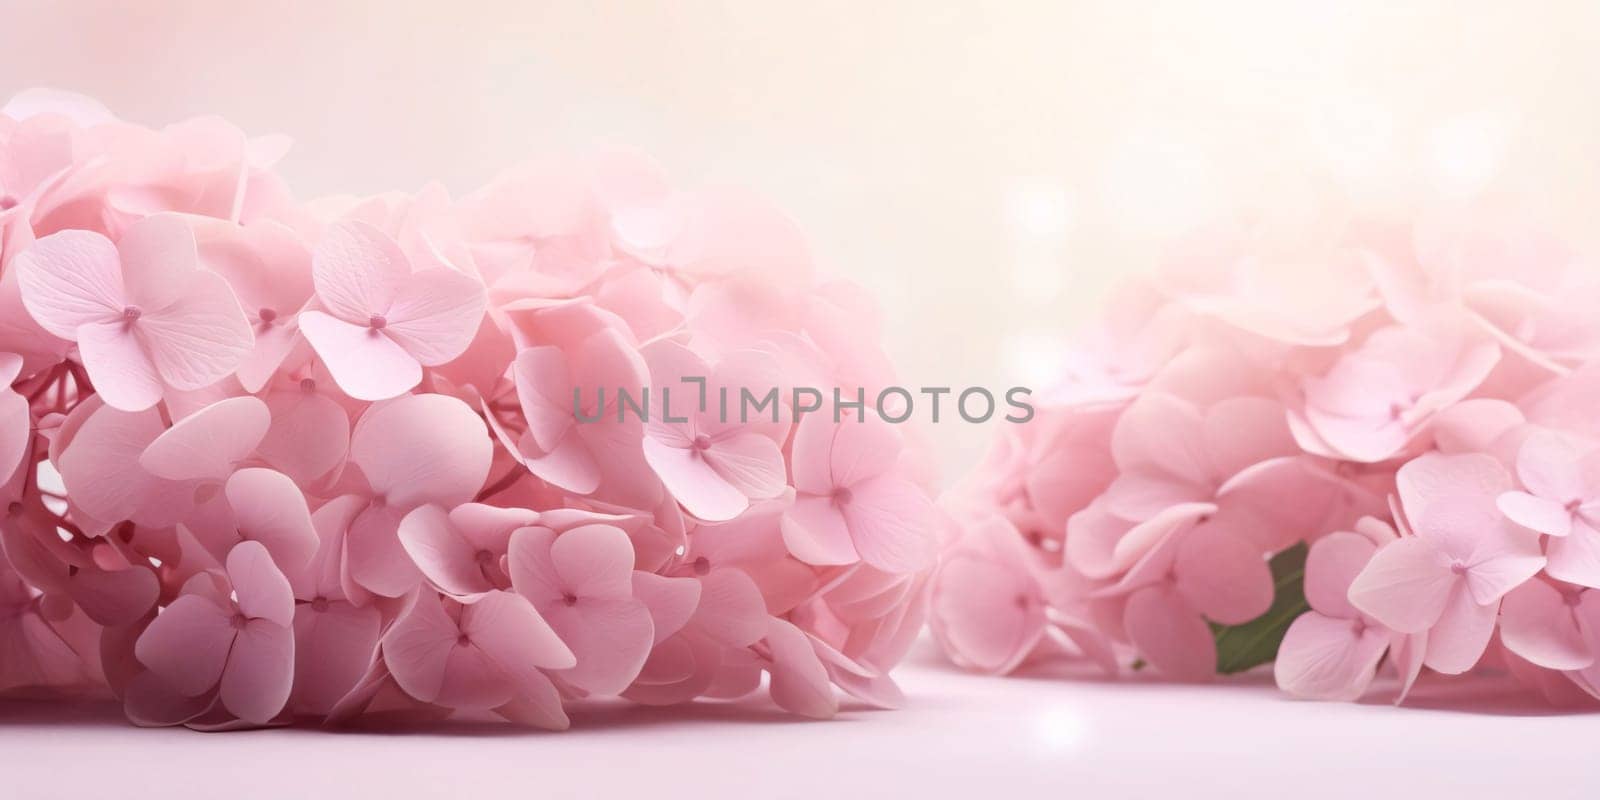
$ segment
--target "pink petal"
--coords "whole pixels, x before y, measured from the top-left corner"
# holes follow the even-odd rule
[[[128,305],[123,284],[119,257],[115,245],[99,233],[80,230],[65,230],[39,239],[26,251],[17,256],[14,266],[18,274],[22,300],[28,312],[43,329],[63,339],[76,340],[81,326],[120,320],[124,307]]]
[[[1128,598],[1123,623],[1129,638],[1140,656],[1164,675],[1179,680],[1202,680],[1210,678],[1215,672],[1217,657],[1212,632],[1201,615],[1189,607],[1174,588],[1166,584],[1156,584],[1137,591]]]
[[[1472,494],[1495,497],[1511,488],[1510,476],[1500,462],[1491,456],[1480,453],[1453,455],[1427,453],[1406,463],[1396,474],[1396,483],[1403,507],[1408,515],[1415,518],[1441,497]]]
[[[1429,630],[1424,665],[1444,674],[1460,674],[1474,667],[1483,654],[1493,633],[1499,604],[1479,605],[1465,586],[1458,585],[1447,597],[1447,603],[1437,623]]]
[[[701,592],[701,581],[691,578],[671,578],[647,572],[634,571],[631,582],[633,595],[646,605],[653,623],[653,644],[659,645],[689,622],[699,603]]]
[[[259,399],[249,395],[222,400],[178,421],[147,446],[139,458],[139,464],[154,475],[171,480],[209,479],[221,480],[227,477],[236,464],[250,455],[265,435],[271,422],[267,406]]]
[[[792,446],[791,465],[794,486],[797,490],[814,494],[829,494],[834,487],[831,464],[834,441],[838,429],[826,414],[812,413],[801,418],[796,427]],[[878,430],[859,433],[861,439],[870,438]]]
[[[489,593],[463,609],[461,629],[471,640],[473,645],[485,653],[504,670],[521,681],[520,673],[536,668],[551,669],[565,669],[575,666],[577,662],[573,653],[527,599],[516,593],[500,591]]]
[[[1531,662],[1545,668],[1565,671],[1583,669],[1594,663],[1595,655],[1585,639],[1566,597],[1556,588],[1543,580],[1530,580],[1507,594],[1500,607],[1500,636],[1507,648]]]
[[[1203,429],[1208,457],[1216,475],[1231,476],[1249,466],[1271,458],[1298,452],[1288,426],[1285,408],[1277,401],[1259,397],[1236,397],[1221,401],[1208,408],[1205,414]]]
[[[514,532],[509,540],[508,569],[515,591],[539,605],[561,601],[567,592],[563,579],[557,570],[551,553],[557,534],[548,528],[534,526],[522,528]]]
[[[827,673],[806,635],[789,622],[774,617],[769,619],[765,640],[771,653],[771,682],[769,688],[774,702],[786,710],[803,716],[820,719],[830,718],[838,712],[838,701]]]
[[[184,518],[194,506],[192,485],[159,479],[137,466],[140,454],[162,431],[161,415],[152,409],[130,414],[105,405],[91,411],[56,462],[68,492],[79,508],[93,518],[105,520],[131,519],[143,526],[158,528],[169,527]]]
[[[1350,587],[1377,550],[1377,544],[1359,533],[1335,532],[1313,543],[1308,554],[1305,568],[1304,587],[1305,596],[1312,609],[1327,617],[1349,620],[1355,618],[1359,612],[1348,600]]]
[[[1139,470],[1166,474],[1189,484],[1204,484],[1212,477],[1209,458],[1203,433],[1204,421],[1199,411],[1191,404],[1173,396],[1160,393],[1147,393],[1130,406],[1119,419],[1113,431],[1112,450],[1116,464],[1124,471]]]
[[[395,397],[408,391],[420,383],[422,372],[420,363],[398,343],[369,326],[353,324],[316,311],[304,311],[299,318],[300,329],[319,357],[327,364],[329,371],[341,390],[355,399],[374,401]]]
[[[388,504],[408,508],[431,502],[450,508],[471,500],[483,485],[489,471],[493,446],[483,420],[461,400],[436,393],[403,396],[371,407],[361,418],[352,434],[350,454],[374,491],[386,496]]]
[[[431,592],[423,592],[408,612],[397,619],[382,639],[382,654],[392,676],[407,694],[424,702],[436,702],[445,682],[451,656],[458,648],[461,632],[456,623],[445,612],[437,595]]]
[[[370,315],[387,313],[411,272],[411,264],[392,239],[376,228],[363,222],[354,221],[335,224],[327,229],[313,254],[312,275],[318,298],[335,314],[347,321],[364,323]]]
[[[1351,604],[1390,628],[1403,633],[1417,633],[1432,627],[1439,619],[1460,581],[1442,555],[1424,540],[1412,537],[1397,540],[1379,549],[1351,585],[1347,596]]]
[[[199,259],[195,237],[187,222],[177,214],[158,214],[137,222],[128,228],[117,243],[128,303],[149,312],[167,308],[185,294],[199,267]]]
[[[1354,701],[1366,692],[1376,674],[1376,668],[1388,648],[1390,633],[1379,628],[1360,626],[1348,619],[1331,617],[1312,611],[1298,617],[1284,636],[1274,663],[1274,672],[1278,687],[1295,696],[1323,700]]]
[[[456,531],[444,509],[436,505],[429,504],[414,509],[401,520],[398,529],[399,540],[406,552],[427,579],[445,593],[460,596],[473,595],[494,589],[485,576],[478,558],[478,551]]]
[[[345,567],[353,580],[368,591],[387,597],[399,597],[414,589],[423,576],[399,541],[397,530],[404,511],[391,505],[369,507],[358,515],[351,524],[345,540]]]
[[[233,547],[226,558],[226,569],[241,611],[253,619],[267,620],[282,628],[287,628],[292,624],[294,603],[293,593],[288,581],[273,560],[267,549],[260,542],[245,541]]]
[[[130,682],[123,692],[124,712],[134,725],[145,727],[169,726],[182,724],[201,716],[213,707],[216,699],[206,692],[191,696],[178,693],[154,672],[141,670]]]
[[[559,673],[564,680],[590,693],[605,695],[618,694],[627,688],[638,675],[650,653],[655,640],[651,613],[642,601],[631,597],[580,596],[570,605],[559,601],[546,612],[550,625],[573,652],[577,661],[576,666]],[[568,537],[570,533],[562,536],[558,543]]]
[[[494,709],[496,713],[513,722],[554,731],[566,730],[570,725],[570,721],[563,708],[561,695],[552,682],[536,671],[531,671],[526,674],[527,679],[519,687],[521,694],[508,702]]]
[[[1501,493],[1496,500],[1496,505],[1505,516],[1518,524],[1535,531],[1559,537],[1568,536],[1572,527],[1572,514],[1568,512],[1562,503],[1519,491]]]
[[[569,376],[567,357],[559,348],[545,346],[522,349],[517,355],[512,370],[522,411],[527,424],[527,433],[542,452],[553,450],[574,424],[574,387]],[[590,398],[609,387],[602,386],[575,387]],[[608,393],[615,392],[619,387],[611,386]]]
[[[843,513],[832,497],[800,496],[782,516],[781,528],[785,545],[794,556],[805,563],[822,566],[855,563],[859,557],[849,526]]]
[[[138,660],[183,696],[194,697],[211,691],[220,679],[236,633],[229,613],[210,600],[196,595],[183,595],[163,609],[139,638],[134,649]]]
[[[308,485],[326,475],[343,462],[348,452],[350,432],[350,420],[344,409],[336,402],[325,395],[297,390],[267,394],[266,403],[271,413],[272,421],[265,436],[257,447],[257,454],[268,463],[302,484]]]
[[[622,530],[610,525],[586,525],[568,531],[557,537],[551,546],[550,557],[567,590],[582,598],[619,598],[631,596],[631,581],[634,564],[634,554],[631,542]]]
[[[749,498],[715,469],[708,455],[691,447],[680,447],[664,443],[655,437],[646,437],[643,441],[643,452],[646,461],[668,490],[689,513],[703,520],[715,522],[730,520],[742,513],[749,507]]]
[[[880,476],[854,485],[848,502],[842,503],[842,511],[856,549],[865,563],[889,573],[912,573],[932,563],[935,546],[932,533],[935,527],[936,511],[924,491],[909,481],[895,476]]]
[[[221,679],[220,699],[224,707],[242,720],[261,725],[268,723],[281,712],[288,701],[293,685],[295,670],[294,635],[287,627],[262,619],[254,619],[247,623],[236,637]]]
[[[786,486],[786,467],[778,442],[762,434],[747,432],[724,438],[719,438],[704,453],[705,459],[721,478],[751,499],[771,498],[781,494]]]
[[[1577,465],[1585,450],[1579,442],[1557,433],[1542,430],[1529,435],[1523,442],[1517,453],[1516,464],[1517,477],[1531,494],[1562,504],[1570,500],[1583,498],[1584,487]]]
[[[306,566],[317,552],[319,542],[304,495],[289,477],[273,470],[261,468],[248,468],[237,471],[229,477],[224,487],[225,494],[233,511],[240,539],[262,543],[283,571],[293,573]]]
[[[254,339],[249,324],[225,280],[216,274],[197,272],[185,278],[185,289],[175,302],[165,308],[146,312],[133,324],[166,384],[181,390],[195,390],[214,384],[237,369],[253,347]]]
[[[1547,570],[1550,576],[1565,581],[1592,588],[1600,588],[1600,532],[1586,523],[1580,522],[1573,525],[1571,532],[1567,537],[1550,539],[1547,543]]]
[[[764,633],[768,615],[765,602],[757,585],[745,572],[735,568],[713,569],[701,579],[701,600],[691,620],[693,626],[715,640],[730,647],[744,647],[761,638]]]
[[[1241,624],[1265,613],[1272,603],[1274,592],[1273,578],[1262,553],[1247,542],[1215,525],[1201,524],[1185,535],[1179,545],[1173,570],[1177,588],[1189,606],[1215,622],[1227,625]]]
[[[155,605],[160,593],[160,585],[155,574],[149,569],[142,566],[132,566],[124,569],[108,570],[81,568],[69,578],[69,591],[73,600],[95,622],[108,627],[128,625],[140,619]]]
[[[473,340],[487,304],[487,296],[482,283],[472,277],[447,268],[434,268],[415,273],[403,285],[386,314],[385,332],[424,366],[442,365],[461,355]]]
[[[1095,579],[1108,578],[1127,570],[1180,530],[1185,529],[1200,518],[1218,512],[1217,506],[1209,503],[1186,503],[1168,508],[1156,516],[1135,525],[1110,515],[1096,504],[1070,517],[1068,524],[1065,551],[1067,561],[1086,576]]]
[[[117,321],[86,324],[79,328],[75,336],[87,373],[99,396],[111,407],[126,411],[141,411],[155,405],[163,395],[163,383],[155,364],[137,335],[124,321]]]
[[[826,420],[826,412],[816,412],[813,416],[824,420],[834,428],[828,460],[831,487],[851,487],[887,473],[898,461],[902,448],[901,437],[891,424],[869,414],[864,417],[846,418],[836,424]],[[797,487],[805,491],[810,490],[797,483]],[[800,444],[797,438],[796,447]]]
[[[300,712],[324,716],[353,688],[368,669],[376,655],[383,620],[380,611],[374,606],[356,607],[344,602],[325,602],[321,604],[314,602],[300,605],[296,609],[294,624],[295,640],[295,679],[293,707]]]
[[[600,486],[605,476],[600,465],[584,438],[577,431],[569,429],[568,433],[560,438],[552,449],[542,453],[530,453],[526,447],[521,448],[522,461],[534,475],[554,485],[580,495],[593,494]]]

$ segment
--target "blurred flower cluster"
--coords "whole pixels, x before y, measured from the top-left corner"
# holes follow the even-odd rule
[[[963,667],[1004,674],[1030,659],[1079,658],[1113,673],[1141,670],[1184,681],[1237,672],[1272,662],[1280,688],[1296,696],[1351,700],[1367,694],[1380,670],[1391,670],[1400,699],[1423,671],[1536,687],[1554,702],[1588,702],[1600,692],[1600,319],[1600,271],[1536,229],[1475,209],[1451,209],[1395,223],[1330,213],[1309,221],[1241,220],[1215,225],[1175,242],[1157,270],[1125,285],[1079,342],[1059,385],[1038,400],[1035,421],[1005,429],[986,460],[946,498],[962,529],[934,577],[931,624],[945,652]]]
[[[850,284],[820,280],[796,226],[761,201],[733,190],[673,191],[652,164],[624,152],[523,165],[460,199],[433,185],[414,193],[296,202],[272,166],[289,144],[277,137],[249,138],[221,119],[199,118],[156,130],[120,121],[86,98],[32,90],[0,109],[0,695],[113,693],[136,724],[228,729],[307,719],[340,722],[434,719],[461,711],[559,730],[576,698],[618,695],[644,705],[745,697],[766,688],[778,706],[803,716],[832,716],[841,692],[872,705],[895,706],[901,695],[888,674],[923,625],[937,522],[918,445],[881,420],[785,413],[745,421],[705,415],[621,414],[615,389],[669,386],[696,375],[715,388],[801,384],[873,389],[891,381],[870,303]]]

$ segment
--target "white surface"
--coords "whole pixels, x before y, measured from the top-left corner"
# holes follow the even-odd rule
[[[993,678],[956,673],[924,649],[899,673],[912,703],[897,712],[852,711],[831,722],[796,722],[759,702],[740,707],[708,704],[676,709],[604,708],[575,713],[573,730],[559,734],[463,724],[401,733],[336,733],[298,729],[219,734],[129,728],[114,708],[86,706],[64,710],[27,702],[0,704],[0,798],[149,797],[172,798],[639,797],[755,798],[918,797],[1002,798],[1209,797],[1343,798],[1592,797],[1600,785],[1600,716],[1554,714],[1523,697],[1470,713],[1450,709],[1456,700],[1424,685],[1414,706],[1315,704],[1285,700],[1263,676],[1205,687],[1063,679],[1059,676]]]

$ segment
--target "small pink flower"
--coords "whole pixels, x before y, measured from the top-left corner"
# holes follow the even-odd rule
[[[162,611],[139,638],[135,652],[140,662],[173,690],[186,697],[216,696],[223,709],[243,721],[259,725],[270,723],[287,704],[294,678],[293,596],[288,582],[274,565],[265,548],[256,542],[243,542],[228,553],[225,576],[207,572],[188,581],[180,597]]]
[[[1039,574],[1044,571],[1028,560],[1033,556],[1024,550],[1021,538],[1002,520],[989,520],[976,527],[969,539],[951,550],[944,558],[932,583],[933,601],[931,620],[933,633],[956,662],[973,669],[1002,674],[1013,670],[1032,653],[1047,633],[1047,599]]]
[[[1500,637],[1508,649],[1538,666],[1561,671],[1589,671],[1592,677],[1600,677],[1600,672],[1592,669],[1600,656],[1600,592],[1580,587],[1556,584],[1545,580],[1535,579],[1525,582],[1506,594],[1500,609]]]
[[[1338,531],[1312,544],[1305,566],[1304,592],[1311,610],[1295,620],[1285,635],[1274,664],[1277,685],[1295,696],[1328,700],[1355,700],[1366,692],[1395,634],[1353,606],[1346,597],[1351,583],[1378,549],[1379,543],[1359,533]]]
[[[417,700],[459,710],[492,710],[515,704],[531,704],[542,712],[544,727],[563,729],[568,725],[558,692],[541,670],[570,668],[576,663],[573,654],[526,599],[511,592],[490,592],[465,605],[425,591],[383,638],[382,649],[385,663],[400,687]]]
[[[327,365],[341,388],[355,399],[384,400],[410,390],[421,381],[423,366],[436,366],[452,360],[465,350],[475,334],[486,303],[485,289],[477,279],[443,266],[414,271],[410,259],[388,235],[364,222],[348,222],[331,226],[315,250],[312,263],[316,295],[327,311],[308,310],[300,314],[300,329]]]
[[[791,466],[797,497],[782,519],[783,537],[791,552],[803,562],[820,565],[847,564],[858,560],[889,572],[912,572],[930,563],[932,556],[932,507],[923,492],[895,470],[902,448],[900,437],[889,424],[878,418],[832,420],[825,412],[806,415],[798,424],[792,445]]]
[[[1401,634],[1428,633],[1426,665],[1451,675],[1473,667],[1490,641],[1501,597],[1544,567],[1536,536],[1508,521],[1494,506],[1493,497],[1510,482],[1501,469],[1502,484],[1487,494],[1464,493],[1460,487],[1433,499],[1411,521],[1415,535],[1403,537],[1380,548],[1350,586],[1349,598],[1353,606]],[[1462,461],[1482,463],[1486,473],[1499,466],[1486,456],[1456,456]],[[1416,462],[1402,470],[1402,475],[1417,466]],[[1424,470],[1432,465],[1421,460]]]
[[[576,666],[558,673],[563,680],[594,694],[616,694],[623,690],[637,677],[654,643],[653,620],[646,604],[633,596],[632,583],[634,552],[626,534],[615,526],[583,525],[561,533],[542,527],[524,527],[511,536],[509,563],[512,582],[518,593],[529,599],[576,656]]]
[[[160,215],[135,223],[117,243],[91,231],[66,230],[43,238],[17,259],[23,300],[30,314],[50,333],[77,343],[90,378],[106,403],[124,411],[139,411],[156,404],[169,390],[195,390],[214,384],[238,367],[254,342],[248,324],[226,279],[201,269],[193,234],[180,217]]]
[[[1516,456],[1516,474],[1526,491],[1511,490],[1499,496],[1498,506],[1506,516],[1525,527],[1551,536],[1545,548],[1549,562],[1545,569],[1551,577],[1585,586],[1600,588],[1600,450],[1553,432],[1537,432],[1525,439]]]
[[[686,511],[700,519],[712,522],[730,520],[749,508],[750,501],[776,497],[786,486],[785,464],[780,444],[787,438],[788,424],[741,420],[738,416],[739,391],[778,385],[775,366],[757,354],[723,359],[714,369],[687,347],[666,340],[647,347],[644,354],[657,397],[652,399],[651,417],[646,425],[643,446],[646,462]],[[685,377],[703,380],[704,399],[698,396],[694,384],[683,381]]]
[[[1465,397],[1487,377],[1499,359],[1499,347],[1451,318],[1430,320],[1417,326],[1393,326],[1376,331],[1356,350],[1349,352],[1323,376],[1306,380],[1303,418],[1294,418],[1296,438],[1309,452],[1363,462],[1377,462],[1399,454],[1409,446],[1434,414]]]

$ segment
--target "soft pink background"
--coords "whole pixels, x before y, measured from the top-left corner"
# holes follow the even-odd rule
[[[302,194],[414,189],[432,178],[463,192],[531,152],[611,141],[637,145],[658,156],[683,183],[731,179],[769,193],[801,220],[827,262],[877,288],[890,317],[890,345],[909,382],[936,385],[1038,383],[1069,331],[1117,274],[1146,263],[1159,236],[1238,202],[1293,214],[1315,192],[1345,192],[1365,209],[1400,207],[1508,190],[1586,246],[1597,241],[1591,210],[1600,206],[1600,104],[1599,5],[1591,2],[1307,2],[1303,0],[973,3],[828,0],[811,3],[458,1],[220,3],[208,0],[7,0],[0,14],[0,94],[43,83],[95,94],[127,118],[154,124],[211,111],[256,132],[281,131],[299,140],[283,168]],[[950,472],[973,461],[990,432],[952,424],[938,436]]]
[[[526,154],[605,141],[635,144],[658,156],[682,182],[733,180],[758,187],[800,218],[826,261],[878,290],[889,317],[891,347],[910,384],[1002,386],[1046,375],[1061,340],[1118,274],[1148,262],[1159,237],[1238,202],[1294,213],[1328,190],[1375,210],[1512,192],[1586,248],[1598,241],[1593,209],[1600,208],[1599,4],[1580,2],[935,3],[547,2],[222,3],[7,0],[0,7],[0,96],[36,84],[93,93],[126,118],[154,124],[216,112],[255,132],[286,132],[299,141],[283,168],[302,194],[415,188],[433,178],[462,193]],[[848,713],[837,723],[799,723],[750,709],[580,711],[567,735],[447,729],[420,734],[331,736],[300,730],[214,736],[128,729],[112,709],[0,705],[0,797],[519,796],[852,796],[1149,796],[1157,790],[1188,796],[1590,796],[1600,781],[1594,719],[1546,715],[1524,697],[1476,715],[1455,712],[1450,698],[1422,697],[1415,708],[1291,703],[1257,680],[1215,689],[971,677],[953,673],[924,652],[901,675],[913,706],[899,713]],[[951,424],[936,432],[950,472],[973,461],[990,431]]]

